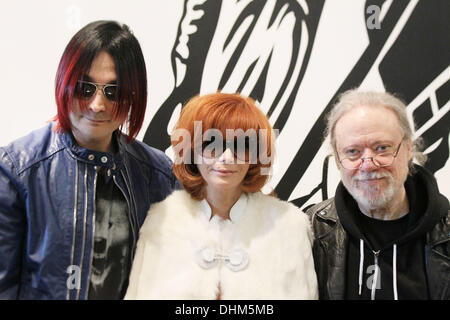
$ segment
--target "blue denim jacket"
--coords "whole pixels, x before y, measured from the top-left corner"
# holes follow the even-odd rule
[[[127,144],[124,135],[113,134],[120,151],[116,154],[97,152],[79,147],[75,142],[71,133],[58,134],[51,130],[52,123],[29,134],[0,149],[0,299],[86,299],[88,293],[90,268],[92,260],[95,224],[95,194],[98,169],[103,167],[108,176],[112,178],[125,197],[129,208],[129,217],[133,240],[132,253],[133,257],[140,228],[151,204],[162,200],[180,185],[172,173],[172,164],[169,158],[162,152],[137,141]]]

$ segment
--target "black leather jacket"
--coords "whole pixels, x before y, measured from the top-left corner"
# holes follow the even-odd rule
[[[319,299],[328,300],[337,300],[345,298],[346,274],[346,261],[349,236],[340,222],[337,213],[334,198],[331,198],[313,206],[306,211],[311,218],[312,226],[315,237],[313,248],[313,253],[319,289]],[[424,250],[426,262],[425,265],[430,294],[430,298],[436,300],[441,299],[446,300],[450,300],[450,235],[449,218],[450,210],[443,217],[426,236],[426,244]]]

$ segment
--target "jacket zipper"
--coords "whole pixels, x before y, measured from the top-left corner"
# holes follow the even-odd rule
[[[86,230],[87,210],[87,200],[88,196],[87,191],[87,177],[88,171],[87,164],[85,164],[84,186],[84,204],[83,233],[82,250],[80,266],[80,277],[83,273],[82,272],[84,260],[84,256],[86,241]],[[77,290],[76,300],[79,300],[80,297],[81,285],[80,286]]]
[[[133,224],[131,220],[131,216],[132,212],[131,208],[130,203],[125,193],[118,183],[117,183],[115,175],[113,175],[113,180],[116,185],[122,193],[127,202],[129,210],[129,213],[128,218],[132,229],[133,239],[133,245],[131,254],[131,259],[133,259],[134,255],[135,241],[136,243],[135,230]],[[131,197],[131,193],[130,191],[130,195]],[[124,180],[126,181],[125,178]],[[126,182],[125,183],[126,185]],[[128,188],[128,185],[127,186]]]
[[[87,300],[90,286],[91,271],[94,251],[95,239],[96,219],[96,186],[98,174],[98,169],[99,169],[96,165],[95,167],[94,186],[94,190],[93,207],[94,207],[93,211],[92,226],[93,224],[92,233],[92,240],[91,247],[90,260],[88,274],[88,278],[86,292],[86,298]]]
[[[132,253],[131,257],[134,258],[134,253],[137,240],[136,239],[136,234],[134,231],[134,226],[138,226],[137,220],[137,216],[136,211],[137,207],[135,201],[135,199],[132,188],[130,186],[127,181],[127,179],[121,169],[121,174],[126,186],[129,191],[130,199],[133,203],[135,208],[134,215],[132,210],[130,210],[130,215],[133,233],[133,245],[131,255]],[[131,177],[126,166],[124,166],[126,173],[127,173],[127,177]]]
[[[73,229],[72,245],[71,252],[71,261],[70,266],[73,266],[74,262],[75,239],[76,233],[76,226],[77,218],[76,220],[77,212],[78,192],[78,160],[75,160],[75,191],[74,198]],[[70,300],[70,291],[69,287],[66,282],[67,290],[66,300]]]

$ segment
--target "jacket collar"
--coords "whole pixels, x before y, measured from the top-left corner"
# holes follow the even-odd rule
[[[232,207],[230,211],[230,218],[231,222],[236,223],[237,223],[242,219],[245,214],[248,200],[248,196],[244,193],[243,192],[241,196],[238,200]],[[212,215],[211,207],[210,206],[206,200],[207,199],[203,199],[200,203],[201,210],[208,221],[211,219]]]
[[[450,240],[450,210],[447,210],[447,214],[435,225],[431,232],[428,232],[426,238],[426,243],[432,247],[433,247],[442,243],[449,242]]]
[[[318,204],[317,204],[307,211],[309,211],[314,212],[317,216],[324,220],[329,220],[333,222],[337,222],[338,218],[337,213],[335,209],[332,210],[332,206],[334,209],[335,202],[334,204],[335,199],[334,197],[326,200]]]
[[[90,164],[94,166],[104,167],[108,169],[115,170],[119,170],[122,165],[122,151],[120,139],[117,136],[117,131],[113,133],[112,140],[113,138],[113,143],[117,146],[118,152],[114,154],[107,152],[101,152],[88,149],[79,146],[74,137],[71,131],[59,134],[60,139],[74,157],[83,162]]]

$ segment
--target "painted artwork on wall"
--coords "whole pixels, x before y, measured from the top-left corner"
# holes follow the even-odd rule
[[[314,198],[316,202],[333,195],[336,183],[329,173],[332,162],[323,140],[325,117],[340,93],[356,87],[369,90],[384,90],[395,93],[406,102],[410,119],[416,122],[416,137],[423,137],[425,151],[429,159],[425,166],[433,172],[439,171],[446,165],[449,156],[450,100],[449,64],[450,60],[450,22],[444,12],[449,12],[449,2],[442,1],[362,1],[360,6],[342,8],[342,2],[317,0],[219,1],[185,0],[171,57],[174,85],[173,90],[152,118],[143,140],[147,143],[162,150],[167,150],[170,145],[169,133],[178,116],[183,104],[193,95],[218,91],[242,93],[255,99],[278,131],[278,154],[282,155],[271,183],[277,195],[302,207]],[[340,65],[331,65],[326,61],[329,56],[343,56]],[[352,23],[339,28],[341,19],[351,19]],[[168,132],[161,136],[152,132]]]

